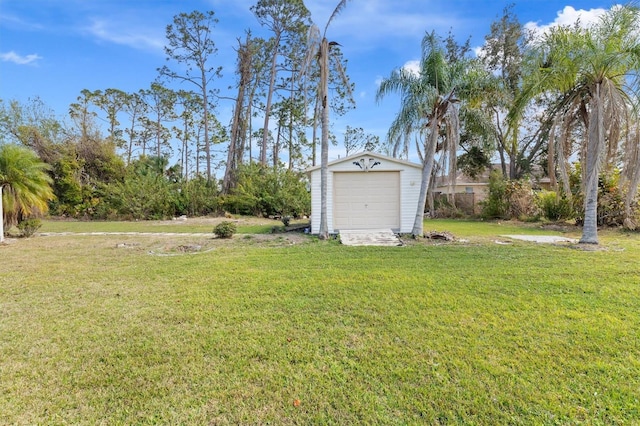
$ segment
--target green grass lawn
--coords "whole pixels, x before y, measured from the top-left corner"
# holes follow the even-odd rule
[[[640,235],[602,231],[598,250],[520,242],[504,245],[494,243],[503,234],[530,233],[558,234],[531,224],[429,221],[424,230],[448,230],[468,243],[419,242],[403,247],[345,247],[336,242],[278,236],[266,242],[245,234],[225,242],[203,237],[119,236],[55,236],[16,240],[0,247],[0,424],[618,424],[635,424],[640,416]],[[207,248],[196,254],[175,250],[185,244],[197,244]]]
[[[177,220],[119,221],[87,221],[65,220],[45,220],[39,232],[50,233],[73,232],[81,233],[92,232],[126,232],[159,233],[167,232],[174,233],[212,233],[214,225],[223,220],[231,221],[237,223],[238,233],[245,234],[268,233],[275,227],[282,227],[283,223],[278,220],[262,220],[244,217],[236,218],[221,218]],[[292,223],[302,223],[302,221],[292,221]]]

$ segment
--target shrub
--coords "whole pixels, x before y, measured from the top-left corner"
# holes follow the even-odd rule
[[[485,200],[481,202],[482,208],[482,217],[489,219],[503,219],[507,218],[509,206],[507,195],[507,182],[503,176],[499,171],[495,170],[491,172],[489,179],[489,191],[488,196]]]
[[[32,218],[21,221],[17,226],[21,232],[22,236],[27,238],[33,236],[38,229],[42,226],[40,219]]]
[[[220,213],[220,203],[218,187],[216,181],[209,181],[203,177],[199,176],[187,181],[181,183],[180,194],[181,208],[179,213],[185,214],[189,216],[206,216],[212,214]]]
[[[461,209],[456,206],[452,205],[448,200],[446,194],[441,194],[440,196],[435,198],[434,202],[435,212],[433,216],[435,218],[452,218],[457,219],[465,217],[465,212]],[[458,194],[456,194],[456,198],[458,198]]]
[[[516,218],[522,220],[526,220],[537,215],[538,213],[533,191],[530,182],[527,180],[511,180],[506,182],[506,189],[505,193],[508,207],[507,211],[508,215],[508,218]]]
[[[565,197],[559,196],[556,192],[543,190],[536,194],[536,204],[540,210],[543,217],[552,221],[567,220],[572,218],[575,216],[575,212],[571,202]]]
[[[213,233],[219,238],[231,238],[235,234],[237,230],[237,226],[234,222],[226,221],[222,221],[214,227]]]
[[[507,219],[516,218],[522,220],[526,220],[537,215],[537,209],[531,184],[526,180],[506,180],[499,171],[494,170],[490,175],[489,184],[489,193],[487,199],[481,202],[482,208],[482,217],[490,219]]]
[[[271,167],[264,167],[258,164],[240,166],[237,172],[237,184],[230,194],[223,197],[222,207],[226,210],[236,214],[244,214],[260,216],[284,216],[299,217],[310,212],[310,194],[307,192],[304,175],[281,167],[275,169]]]

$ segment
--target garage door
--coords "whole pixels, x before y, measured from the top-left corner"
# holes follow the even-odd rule
[[[379,229],[383,228],[400,229],[400,176],[399,172],[364,172],[362,173],[333,173],[334,230],[358,229]]]

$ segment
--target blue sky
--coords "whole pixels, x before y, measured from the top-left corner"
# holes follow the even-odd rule
[[[157,68],[165,64],[165,29],[175,15],[184,12],[213,10],[219,20],[213,35],[218,51],[214,63],[223,67],[223,78],[215,83],[222,95],[232,94],[225,89],[235,83],[234,72],[236,54],[233,48],[246,29],[251,28],[254,35],[268,35],[259,25],[249,9],[257,0],[0,0],[0,98],[24,100],[38,96],[62,118],[83,89],[94,90],[112,88],[133,92],[148,87],[157,76]],[[397,99],[389,98],[378,104],[374,99],[378,82],[395,68],[408,65],[419,57],[421,39],[425,32],[433,30],[445,37],[450,29],[461,42],[470,36],[472,47],[481,46],[492,22],[501,17],[503,8],[513,1],[433,0],[352,0],[332,24],[328,33],[329,38],[339,42],[348,61],[347,73],[356,85],[355,94],[357,109],[342,117],[333,117],[332,126],[339,139],[346,126],[361,127],[368,133],[376,134],[383,138],[398,108]],[[598,0],[521,0],[514,2],[516,14],[522,23],[534,27],[573,22],[579,14],[585,23],[617,2]],[[323,28],[338,0],[305,0],[306,4],[318,26]],[[221,122],[227,123],[232,107],[231,101],[220,100],[217,113]],[[341,146],[331,150],[332,160],[345,153]]]

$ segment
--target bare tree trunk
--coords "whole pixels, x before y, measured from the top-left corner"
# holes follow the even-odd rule
[[[279,124],[278,126],[276,138],[273,149],[273,165],[274,169],[277,169],[279,161],[280,143],[282,131],[282,126]]]
[[[449,161],[448,169],[449,177],[449,188],[448,201],[455,209],[456,205],[455,187],[457,175],[457,150],[459,143],[459,119],[457,107],[452,102],[448,109],[447,142]]]
[[[289,118],[289,134],[288,147],[289,157],[288,166],[289,170],[293,170],[293,122],[294,94],[294,85],[296,73],[294,70],[292,70],[291,81],[290,103]]]
[[[181,156],[181,165],[182,171],[185,181],[189,180],[188,179],[188,173],[187,169],[188,163],[188,135],[187,137],[188,127],[185,121],[184,127],[184,131],[183,148],[182,150],[183,152]]]
[[[570,128],[567,124],[563,123],[560,141],[557,143],[558,153],[557,155],[559,167],[559,171],[562,182],[564,195],[568,200],[572,199],[573,195],[571,191],[569,173],[569,157],[571,153],[567,151],[567,141],[570,135]]]
[[[265,115],[264,120],[262,146],[261,148],[260,161],[262,165],[266,166],[267,162],[267,154],[266,154],[269,126],[269,122],[273,93],[275,89],[275,82],[277,71],[277,59],[279,51],[279,46],[281,35],[279,32],[276,36],[274,43],[274,50],[272,60],[271,69],[270,82],[265,109]]]
[[[329,116],[328,93],[328,61],[329,47],[327,38],[323,38],[320,47],[320,83],[321,85],[320,94],[322,105],[322,114],[321,169],[321,203],[319,239],[328,239],[329,235],[328,230],[327,205],[328,169],[328,156]]]
[[[555,170],[555,152],[556,140],[555,136],[556,130],[556,122],[555,120],[551,127],[549,137],[548,143],[547,162],[547,173],[550,179],[550,188],[555,191],[557,190],[557,182]]]
[[[319,106],[319,97],[316,98],[314,109],[313,123],[312,136],[312,166],[316,167],[317,161],[317,122]]]

